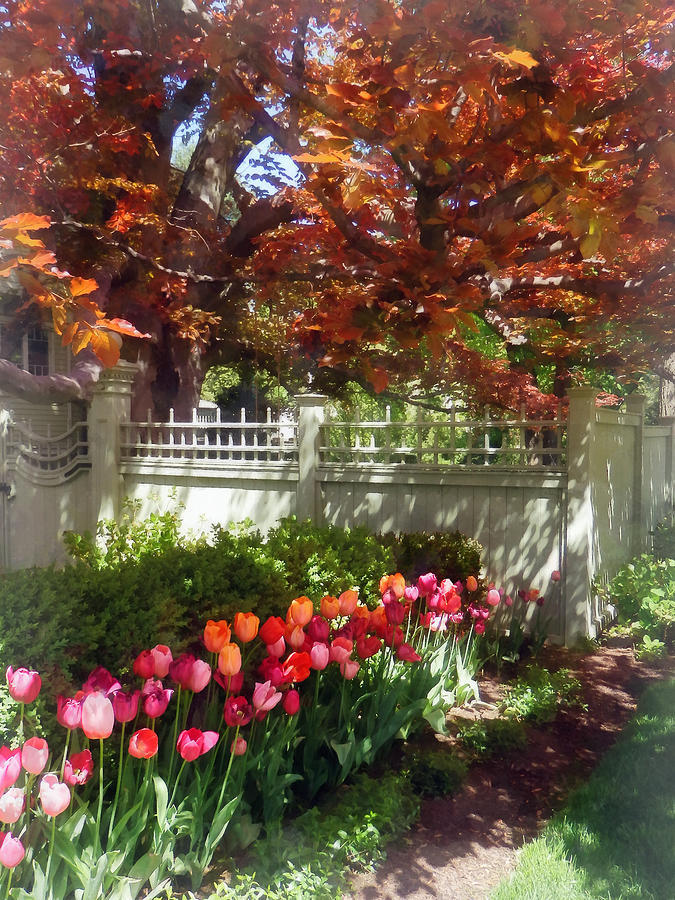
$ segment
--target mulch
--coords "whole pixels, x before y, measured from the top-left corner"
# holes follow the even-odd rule
[[[541,662],[551,668],[567,667],[582,682],[587,710],[572,709],[561,711],[554,723],[530,731],[528,745],[522,751],[474,765],[462,790],[453,797],[438,797],[423,801],[419,822],[397,843],[389,846],[387,859],[376,872],[356,875],[348,900],[485,900],[500,881],[514,869],[518,848],[536,836],[555,810],[560,809],[571,789],[585,779],[634,713],[641,692],[649,683],[675,674],[675,660],[671,658],[659,667],[635,660],[630,648],[605,647],[589,655],[579,655],[561,648],[546,648]],[[462,716],[484,717],[495,714],[488,704],[496,704],[502,696],[503,684],[492,677],[480,679],[481,699],[487,702]],[[426,739],[443,744],[437,737],[430,736]]]

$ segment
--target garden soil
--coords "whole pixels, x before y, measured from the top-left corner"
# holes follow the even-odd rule
[[[566,667],[582,682],[587,710],[564,709],[553,723],[531,731],[526,749],[473,766],[463,789],[453,797],[438,797],[423,801],[419,822],[396,843],[389,846],[387,859],[376,872],[356,875],[348,900],[486,900],[497,884],[514,869],[518,848],[536,836],[553,813],[562,806],[571,789],[584,779],[615,740],[635,710],[638,697],[650,682],[675,674],[675,660],[671,659],[659,667],[635,660],[631,649],[606,647],[588,655],[574,654],[561,648],[546,648],[541,662],[551,669]],[[495,678],[480,679],[481,703],[455,714],[469,719],[496,715],[495,706],[503,695],[503,686]],[[445,740],[450,750],[453,741],[430,735],[425,739],[437,746]]]

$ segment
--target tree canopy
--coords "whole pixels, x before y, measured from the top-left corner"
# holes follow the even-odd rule
[[[93,372],[92,351],[105,365],[116,362],[121,334],[140,344],[146,365],[146,395],[159,411],[193,401],[204,363],[245,358],[283,377],[303,372],[316,388],[334,390],[350,379],[384,390],[445,395],[460,387],[477,401],[546,411],[584,366],[631,374],[651,368],[674,351],[672,280],[673,171],[675,162],[672,116],[674,7],[659,0],[444,0],[283,0],[0,0],[0,88],[6,107],[0,126],[0,273],[25,302],[44,311],[87,369],[49,389],[84,392]],[[177,140],[193,133],[197,142],[185,172],[172,165]],[[19,381],[9,362],[0,362],[0,378],[5,386]]]

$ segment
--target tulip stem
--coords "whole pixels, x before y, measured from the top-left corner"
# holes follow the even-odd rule
[[[64,773],[65,769],[65,765],[67,757],[71,735],[70,729],[68,729],[67,732],[63,755],[62,760],[60,772],[60,780],[63,780]]]
[[[52,859],[55,836],[55,832],[56,816],[52,816],[52,821],[48,857],[46,866],[45,879],[46,883],[49,884],[49,879]]]
[[[98,854],[102,851],[100,836],[100,826],[102,811],[104,787],[103,780],[103,739],[99,737],[99,792],[97,813],[96,826],[96,838]]]
[[[180,707],[182,688],[180,683],[178,687],[173,734],[169,766],[168,783],[170,783],[172,778],[175,755],[175,751],[177,739],[178,726],[180,711]]]
[[[120,742],[120,750],[116,788],[111,814],[108,831],[108,843],[112,834],[116,813],[125,759],[124,754],[124,744],[125,728],[126,722],[123,721],[122,724]]]
[[[4,900],[7,900],[9,897],[11,883],[14,869],[9,869],[8,877],[5,889]]]
[[[174,784],[170,800],[168,806],[170,806],[173,802],[180,779],[184,768],[186,763],[184,758],[182,764],[177,774],[175,783]]]

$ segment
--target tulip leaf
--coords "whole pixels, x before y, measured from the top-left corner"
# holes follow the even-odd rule
[[[168,791],[165,781],[158,775],[153,775],[153,781],[155,786],[156,802],[156,810],[157,818],[161,831],[166,827],[166,817],[168,802]]]

